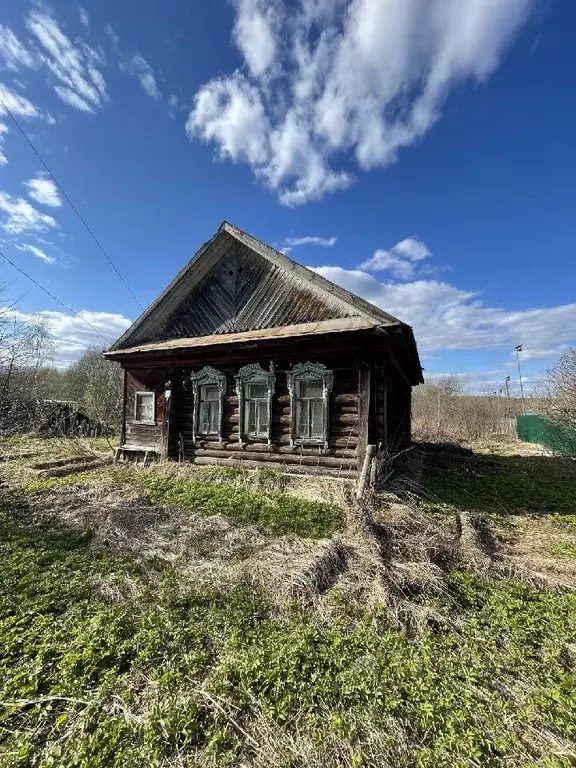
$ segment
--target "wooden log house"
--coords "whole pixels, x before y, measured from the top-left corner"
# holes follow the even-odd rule
[[[120,451],[128,455],[149,454],[160,458],[207,464],[275,467],[290,471],[355,477],[362,467],[366,454],[379,448],[393,454],[410,444],[411,388],[423,379],[412,328],[394,317],[309,270],[245,232],[225,222],[153,303],[105,354],[108,359],[119,361],[124,369],[124,417]]]

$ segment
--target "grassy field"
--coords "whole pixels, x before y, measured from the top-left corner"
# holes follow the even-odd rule
[[[95,766],[323,766],[568,766],[576,764],[576,590],[576,462],[519,453],[516,446],[484,446],[473,452],[419,448],[395,472],[391,485],[361,509],[354,506],[346,483],[293,480],[275,474],[174,467],[141,468],[102,466],[55,478],[34,464],[78,455],[78,444],[23,441],[0,446],[0,453],[39,453],[0,463],[0,767]],[[107,456],[107,445],[85,443],[81,450]]]

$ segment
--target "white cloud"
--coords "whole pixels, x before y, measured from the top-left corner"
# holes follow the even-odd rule
[[[6,165],[8,161],[2,150],[3,145],[5,136],[8,131],[7,125],[0,123],[0,166]]]
[[[321,267],[314,271],[364,298],[407,323],[413,326],[420,351],[425,355],[441,350],[512,350],[517,343],[524,342],[525,359],[541,359],[558,356],[568,345],[576,343],[576,303],[550,307],[521,310],[508,310],[504,308],[487,306],[480,300],[478,292],[463,290],[446,282],[431,280],[419,280],[403,284],[382,282],[360,270],[348,270],[338,267]]]
[[[24,244],[20,245],[15,245],[19,250],[31,253],[46,263],[51,264],[55,262],[55,258],[48,255],[42,250],[34,245],[28,244]]]
[[[0,191],[0,209],[5,215],[0,225],[5,232],[12,235],[16,235],[31,232],[41,232],[51,228],[57,228],[58,226],[54,218],[37,210],[26,199],[13,197],[6,193]]]
[[[316,236],[305,236],[303,237],[288,237],[283,241],[283,245],[288,247],[290,249],[297,247],[309,245],[309,246],[328,247],[334,246],[338,239],[334,236],[328,238]]]
[[[89,15],[86,9],[82,7],[79,7],[78,10],[80,20],[82,25],[88,30],[90,25],[90,20]]]
[[[179,100],[178,96],[177,94],[173,94],[169,97],[168,102],[169,106],[173,108],[177,106],[178,106]]]
[[[237,8],[237,14],[234,29],[234,38],[251,72],[256,78],[265,74],[273,64],[276,56],[276,37],[280,21],[278,10],[275,3],[268,0],[238,0],[236,4]],[[278,4],[280,10],[282,5]]]
[[[129,56],[121,63],[120,68],[128,73],[137,77],[142,87],[149,96],[157,101],[160,97],[160,93],[154,72],[151,66],[139,52]]]
[[[29,191],[28,193],[31,198],[40,204],[53,207],[60,207],[62,203],[57,186],[51,179],[42,177],[37,177],[24,182]]]
[[[0,24],[0,55],[4,60],[6,68],[17,73],[22,67],[29,68],[35,67],[39,64],[36,56],[26,48],[11,29]]]
[[[37,323],[40,319],[46,323],[50,334],[55,343],[57,365],[64,366],[74,361],[88,348],[101,348],[109,345],[123,333],[131,325],[132,321],[120,314],[82,310],[78,313],[83,319],[63,312],[46,310],[31,314],[27,314],[9,309],[6,311],[24,322]],[[94,331],[84,320],[96,329]]]
[[[432,254],[426,245],[416,237],[408,237],[398,243],[389,250],[377,249],[371,258],[359,265],[359,269],[373,271],[389,271],[398,279],[409,280],[415,276],[417,263],[425,259],[430,258]]]
[[[101,108],[108,99],[106,82],[99,68],[105,63],[103,54],[89,46],[79,38],[74,43],[66,36],[53,17],[46,12],[32,9],[29,14],[26,23],[28,29],[37,39],[41,47],[40,58],[52,75],[58,81],[54,88],[59,98],[71,106],[83,111],[92,113]]]
[[[285,0],[236,0],[233,38],[246,66],[231,74],[211,80],[198,91],[187,124],[188,135],[216,145],[220,157],[250,164],[256,176],[274,190],[282,203],[296,206],[352,184],[351,163],[364,170],[394,163],[399,149],[410,146],[425,134],[441,116],[442,107],[449,93],[468,81],[484,82],[497,68],[508,47],[525,22],[535,0],[317,0],[301,0],[296,6]]]
[[[53,122],[52,118],[37,107],[29,100],[23,96],[16,93],[4,84],[0,83],[0,98],[10,112],[16,116],[27,118],[38,118],[45,119],[49,122]],[[5,114],[5,111],[0,103],[0,115]]]
[[[199,134],[207,141],[215,141],[222,159],[228,157],[234,161],[242,161],[259,166],[265,164],[268,157],[267,143],[270,126],[257,88],[251,86],[241,74],[235,73],[232,77],[213,81],[196,95],[195,105],[188,118],[186,129],[189,137]]]

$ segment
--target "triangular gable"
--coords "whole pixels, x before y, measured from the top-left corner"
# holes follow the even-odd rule
[[[157,341],[234,333],[346,318],[360,318],[374,325],[396,325],[400,321],[302,266],[236,227],[224,222],[211,240],[205,243],[159,297],[109,350],[113,351]]]

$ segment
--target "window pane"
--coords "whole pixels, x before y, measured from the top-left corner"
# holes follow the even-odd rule
[[[249,434],[254,434],[256,431],[256,403],[252,400],[248,400],[245,404],[245,432]]]
[[[308,437],[308,401],[298,400],[296,402],[296,437]]]
[[[200,387],[200,400],[207,401],[214,401],[218,399],[218,387],[214,385],[204,385]]]
[[[152,393],[149,394],[138,394],[136,397],[136,419],[140,421],[154,421],[154,397]]]
[[[324,437],[324,407],[323,400],[315,399],[310,402],[311,419],[310,432],[311,437]]]
[[[267,400],[261,400],[256,403],[257,409],[258,422],[257,429],[257,434],[261,436],[267,436],[268,434],[269,419],[268,418],[268,404]]]
[[[301,382],[301,397],[308,398],[323,398],[323,384],[321,380],[313,380],[305,381],[307,380]]]
[[[266,384],[259,384],[249,384],[247,396],[251,399],[259,398],[260,399],[267,399],[268,395],[268,388]]]
[[[210,406],[209,402],[205,401],[200,401],[198,409],[198,434],[207,434],[210,430]]]
[[[219,408],[219,403],[216,401],[212,401],[209,403],[210,413],[210,420],[209,430],[211,434],[218,434],[219,432],[218,416]]]

